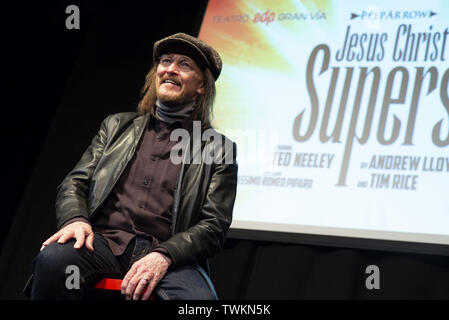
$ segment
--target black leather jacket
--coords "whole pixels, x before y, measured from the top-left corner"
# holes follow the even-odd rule
[[[207,259],[219,251],[224,243],[225,237],[232,220],[232,212],[236,194],[237,178],[236,145],[220,133],[222,140],[221,149],[214,155],[224,160],[220,163],[207,164],[203,161],[199,164],[190,164],[183,162],[178,177],[172,208],[172,236],[160,245],[170,253],[173,268],[188,264],[197,264],[207,268]],[[79,161],[58,187],[56,203],[56,212],[58,228],[74,217],[83,217],[90,221],[96,215],[135,152],[138,142],[147,125],[149,116],[132,112],[109,115],[102,123],[99,131]],[[201,143],[201,151],[217,148],[217,141],[209,141]],[[225,157],[232,159],[228,165],[224,161]],[[231,150],[225,150],[225,145],[231,145]]]

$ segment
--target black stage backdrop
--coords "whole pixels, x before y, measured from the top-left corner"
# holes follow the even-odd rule
[[[98,129],[102,120],[110,113],[134,110],[147,72],[151,66],[152,46],[155,41],[174,32],[198,33],[207,1],[146,1],[141,3],[102,1],[76,1],[10,2],[2,5],[2,27],[3,78],[6,82],[6,89],[2,99],[2,206],[0,274],[0,299],[24,299],[22,288],[29,274],[31,262],[45,239],[55,232],[54,205],[56,187],[77,161]],[[221,299],[449,299],[449,257],[445,256],[380,251],[246,240],[228,239],[223,251],[211,260],[211,275]],[[65,28],[66,6],[76,4],[81,10],[80,30],[69,30]],[[368,290],[364,284],[368,275],[364,272],[369,264],[380,268],[380,289]]]

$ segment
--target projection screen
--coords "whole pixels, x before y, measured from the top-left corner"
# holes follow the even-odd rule
[[[378,1],[315,1],[209,0],[198,37],[213,45],[223,57],[223,72],[218,80],[213,122],[214,127],[237,143],[238,177],[238,191],[230,234],[271,232],[271,239],[287,235],[324,236],[333,241],[340,239],[383,240],[388,244],[405,243],[410,247],[417,247],[421,244],[432,244],[447,252],[449,247],[449,69],[449,7],[444,0],[410,1]]]

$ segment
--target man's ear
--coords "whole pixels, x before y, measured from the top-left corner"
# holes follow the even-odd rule
[[[203,81],[201,84],[201,85],[197,90],[197,94],[204,94],[205,90],[205,86]]]

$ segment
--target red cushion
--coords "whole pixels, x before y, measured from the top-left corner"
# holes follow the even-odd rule
[[[98,289],[111,290],[121,291],[121,289],[122,279],[104,278],[103,278],[95,284],[94,288]],[[155,296],[153,292],[150,297],[150,300],[155,300]]]
[[[96,283],[94,287],[98,289],[112,290],[116,290],[121,291],[121,289],[122,279],[103,278],[98,282]]]

